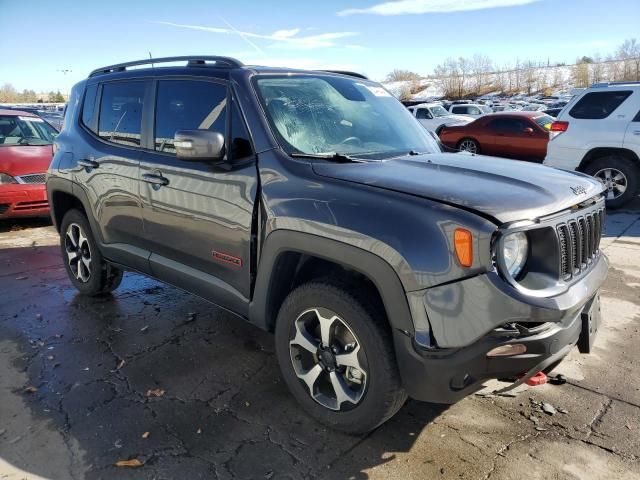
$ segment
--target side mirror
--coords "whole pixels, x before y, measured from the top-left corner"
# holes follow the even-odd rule
[[[224,158],[225,150],[225,140],[223,135],[219,132],[204,130],[182,130],[176,132],[174,138],[174,143],[177,158],[185,161],[202,162],[220,162]]]
[[[525,127],[523,131],[525,134],[532,135],[534,132],[533,128],[529,127]]]

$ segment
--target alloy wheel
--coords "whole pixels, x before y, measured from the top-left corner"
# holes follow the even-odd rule
[[[477,153],[477,147],[476,143],[472,140],[465,140],[460,143],[459,148],[460,151],[466,151],[472,153]]]
[[[87,283],[91,276],[91,249],[87,238],[81,226],[76,223],[70,223],[65,234],[65,250],[67,254],[68,264],[71,272],[79,282]]]
[[[345,321],[333,312],[324,308],[316,307],[304,311],[295,321],[289,345],[291,359],[296,375],[306,387],[311,397],[319,404],[329,409],[337,411],[354,408],[363,398],[367,384],[367,363],[365,353],[358,339]]]
[[[614,168],[605,168],[598,171],[594,174],[594,177],[601,181],[607,189],[605,193],[606,200],[613,200],[618,198],[624,194],[627,188],[627,178],[622,171]]]

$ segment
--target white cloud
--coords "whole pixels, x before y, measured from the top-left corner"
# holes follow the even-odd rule
[[[270,40],[274,42],[272,46],[310,49],[339,46],[338,40],[358,35],[356,32],[331,32],[312,35],[308,35],[298,36],[300,29],[279,30],[271,34],[262,34],[240,31],[232,27],[228,28],[214,27],[176,23],[163,21],[153,21],[153,23],[188,29],[203,31],[220,34],[238,35],[249,42],[255,47],[255,45],[246,39],[255,39]]]
[[[272,36],[278,38],[288,38],[297,35],[300,31],[299,27],[294,29],[285,30],[279,30],[273,33]]]
[[[367,8],[354,8],[343,10],[338,12],[338,16],[343,16],[355,14],[372,14],[389,16],[394,15],[437,13],[478,10],[502,7],[518,6],[533,3],[541,0],[399,0],[380,3]]]

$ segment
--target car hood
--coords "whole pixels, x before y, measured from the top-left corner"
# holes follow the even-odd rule
[[[53,153],[52,149],[52,145],[45,145],[31,146],[24,145],[20,146],[0,146],[0,173],[5,173],[14,176],[37,173],[46,173],[51,162]]]
[[[531,219],[560,211],[584,201],[602,192],[604,188],[599,181],[580,173],[554,169],[538,164],[484,156],[442,153],[422,155],[378,162],[340,164],[332,163],[314,163],[313,168],[318,175],[410,194],[479,212],[496,220],[500,223]]]

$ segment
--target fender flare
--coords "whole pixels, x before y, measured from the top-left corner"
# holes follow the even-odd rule
[[[336,263],[358,272],[369,278],[377,288],[384,305],[389,323],[394,330],[400,330],[413,336],[414,327],[405,291],[397,274],[390,264],[375,254],[349,244],[315,235],[291,230],[275,230],[266,237],[260,257],[253,297],[249,309],[249,318],[251,322],[267,330],[273,330],[277,313],[272,311],[269,304],[274,284],[278,281],[276,267],[281,255],[291,252],[305,254]]]

